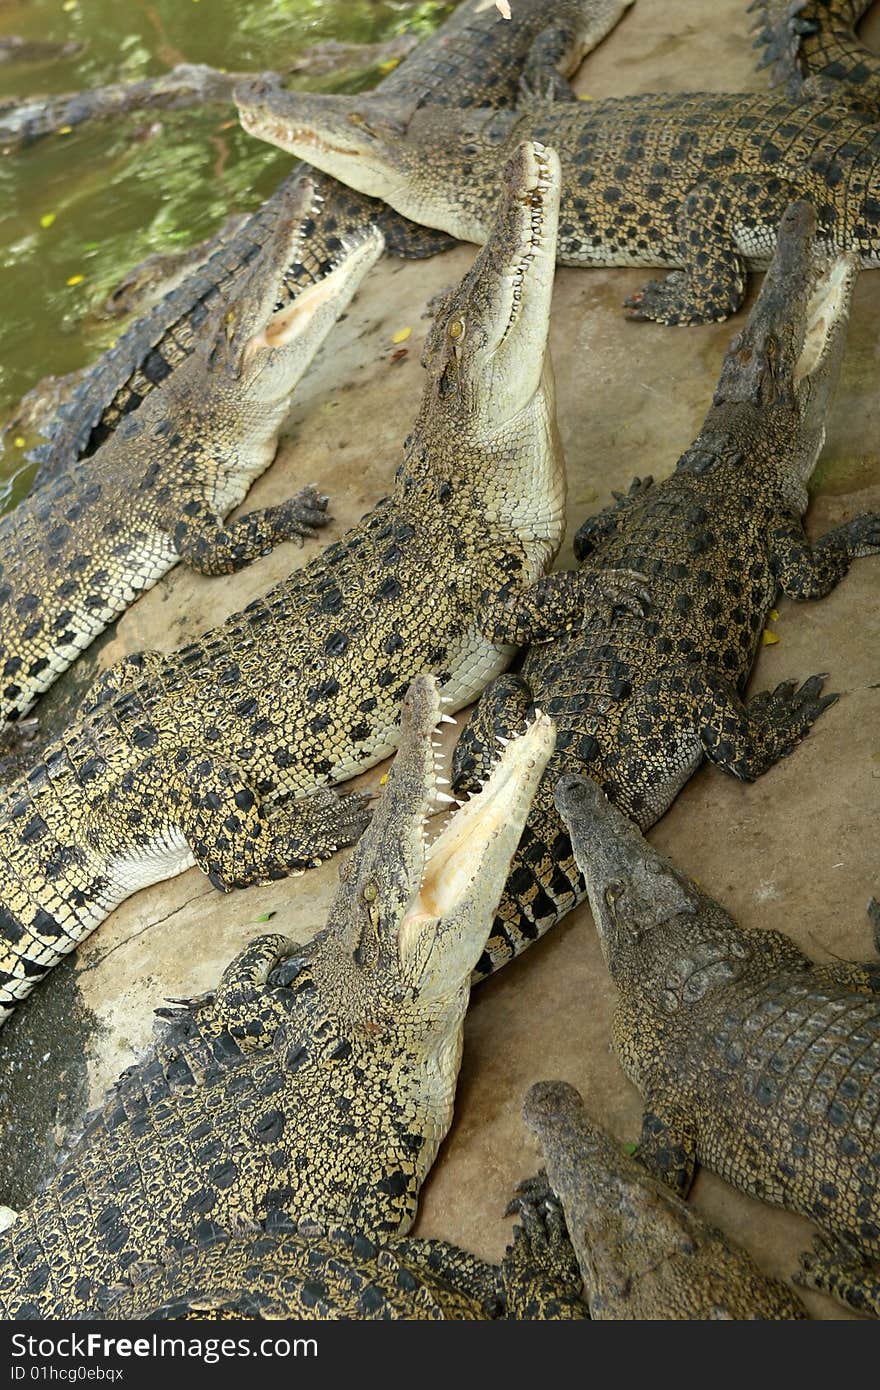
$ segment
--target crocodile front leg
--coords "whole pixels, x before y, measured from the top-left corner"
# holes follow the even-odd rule
[[[612,492],[615,502],[584,521],[575,535],[573,544],[574,554],[579,563],[593,553],[598,546],[619,530],[634,503],[642,498],[647,491],[653,484],[653,477],[648,475],[643,479],[638,477],[634,478],[627,493]]]
[[[532,710],[532,693],[526,682],[519,676],[508,673],[492,681],[482,694],[468,723],[462,731],[455,746],[452,762],[452,782],[455,792],[472,792],[478,791],[488,777],[498,755],[497,742],[499,738],[507,739],[522,732]]]
[[[691,1132],[684,1117],[657,1099],[644,1113],[641,1133],[636,1156],[649,1172],[683,1199],[687,1198],[694,1180],[696,1164],[696,1137]]]
[[[688,692],[694,703],[697,733],[706,757],[725,771],[743,781],[753,781],[793,750],[804,737],[820,714],[839,698],[835,693],[821,695],[825,675],[810,677],[799,689],[795,681],[782,682],[773,692],[762,691],[743,704],[733,685],[722,676],[696,672],[688,681]]]
[[[589,1320],[589,1310],[583,1298],[583,1282],[575,1252],[569,1237],[561,1204],[544,1177],[539,1176],[522,1184],[507,1212],[517,1211],[522,1224],[514,1228],[514,1237],[502,1262],[502,1283],[505,1295],[508,1320]]]
[[[215,887],[224,891],[282,878],[293,872],[316,866],[358,838],[369,822],[368,797],[359,794],[340,796],[326,788],[283,806],[266,803],[235,768],[208,755],[194,755],[183,769],[174,769],[165,785],[171,804],[170,820],[179,826],[196,861]]]
[[[494,645],[522,646],[549,642],[563,632],[579,628],[595,613],[607,617],[616,606],[642,616],[649,601],[644,575],[625,569],[563,571],[545,575],[526,588],[511,578],[499,585],[499,567],[486,565],[478,575],[466,575],[457,582],[466,587],[473,598],[472,607],[477,614],[480,631]]]
[[[308,486],[282,504],[251,512],[228,525],[217,515],[196,501],[186,504],[182,517],[174,524],[172,532],[174,545],[183,563],[200,574],[211,576],[235,573],[256,559],[271,552],[276,544],[292,540],[302,545],[305,538],[313,538],[318,528],[325,526],[329,519],[326,512],[327,499],[312,486]]]
[[[96,708],[144,681],[157,677],[163,664],[167,661],[167,656],[155,650],[147,650],[130,654],[116,662],[96,678],[82,699],[80,709],[83,714],[90,713]]]
[[[807,540],[799,519],[792,519],[788,525],[771,536],[771,564],[780,587],[787,597],[800,601],[819,599],[830,593],[847,573],[853,559],[880,553],[880,515],[871,513],[858,516],[831,531],[812,544]]]
[[[868,962],[835,961],[830,963],[812,965],[812,974],[821,981],[865,994],[880,994],[880,961]],[[872,926],[874,950],[880,956],[880,902],[872,898],[868,905],[868,915]]]
[[[281,934],[275,933],[254,938],[226,967],[212,999],[212,1009],[218,1021],[242,1047],[261,1048],[271,1046],[278,1028],[290,1020],[289,1002],[282,992],[272,990],[268,985],[269,976],[275,968],[298,949],[295,942]]]
[[[677,220],[678,252],[682,268],[672,272],[662,280],[651,280],[639,291],[624,302],[631,319],[650,320],[667,325],[695,324],[726,320],[743,302],[747,278],[746,264],[736,245],[733,229],[737,213],[741,217],[757,217],[758,208],[737,209],[731,196],[718,185],[697,185],[687,194]],[[777,185],[771,193],[768,189],[760,208],[761,223],[768,226],[777,224],[792,196],[782,185]]]
[[[880,1271],[863,1260],[857,1252],[841,1241],[822,1236],[816,1239],[812,1251],[803,1254],[799,1271],[793,1276],[794,1282],[804,1287],[828,1294],[857,1311],[880,1316]]]

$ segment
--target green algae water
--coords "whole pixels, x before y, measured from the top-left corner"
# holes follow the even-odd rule
[[[114,341],[127,324],[100,317],[100,305],[128,270],[152,252],[180,250],[210,235],[234,210],[251,211],[274,189],[292,165],[291,157],[247,136],[238,125],[234,108],[214,107],[165,113],[148,109],[125,118],[90,124],[0,156],[0,428],[24,393],[44,377],[66,373],[89,363]],[[78,45],[78,51],[40,62],[0,62],[0,99],[75,91],[112,82],[158,76],[179,62],[204,63],[234,71],[289,70],[303,50],[331,39],[351,43],[378,43],[406,31],[427,34],[454,6],[441,0],[413,4],[392,0],[0,0],[0,38],[13,35],[35,43]],[[7,435],[0,447],[0,511],[14,504],[26,492],[34,470],[23,458],[33,436]],[[288,85],[336,90],[362,90],[383,77],[382,69],[351,66],[316,80],[294,76]]]

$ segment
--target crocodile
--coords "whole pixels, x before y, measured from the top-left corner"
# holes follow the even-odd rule
[[[561,265],[674,266],[665,278],[652,280],[625,301],[630,317],[670,325],[722,321],[743,304],[749,267],[765,267],[772,256],[780,217],[792,199],[807,198],[817,207],[820,240],[828,252],[854,252],[863,268],[880,266],[880,125],[871,113],[821,95],[799,102],[777,93],[691,93],[651,94],[583,103],[554,103],[513,111],[410,110],[382,94],[367,103],[359,97],[269,92],[257,97],[251,89],[235,93],[245,130],[297,155],[366,194],[384,199],[398,212],[467,241],[483,241],[506,152],[523,139],[535,139],[557,150],[564,171],[558,254]]]
[[[808,1317],[802,1303],[785,1283],[762,1273],[745,1251],[700,1217],[695,1210],[656,1180],[638,1161],[624,1153],[606,1131],[589,1116],[578,1090],[564,1082],[539,1082],[529,1090],[524,1103],[524,1119],[538,1141],[546,1160],[546,1176],[521,1184],[518,1200],[540,1211],[542,1200],[560,1202],[584,1281],[584,1295],[592,1320],[788,1320]]]
[[[880,1313],[880,962],[815,964],[784,934],[772,929],[745,930],[715,901],[646,843],[638,828],[588,779],[573,774],[559,780],[556,795],[584,875],[604,958],[620,995],[612,1026],[614,1047],[623,1068],[646,1099],[638,1156],[651,1172],[685,1198],[698,1161],[749,1195],[810,1217],[823,1237],[797,1276],[799,1283],[831,1294],[857,1310]]]
[[[753,0],[748,8],[755,13],[755,46],[763,50],[760,67],[770,67],[773,85],[785,84],[793,95],[798,95],[806,82],[815,88],[821,84],[876,110],[880,99],[880,57],[865,46],[856,35],[856,25],[871,6],[873,0]]]
[[[168,1024],[142,1061],[125,1073],[72,1143],[56,1174],[0,1238],[0,1312],[5,1319],[96,1316],[141,1262],[165,1263],[202,1242],[293,1226],[300,1236],[320,1240],[335,1228],[346,1228],[373,1242],[406,1235],[415,1217],[419,1191],[451,1122],[473,964],[483,944],[528,805],[553,746],[553,723],[543,715],[507,750],[482,792],[460,807],[428,846],[427,823],[442,795],[434,733],[442,713],[437,681],[423,675],[413,682],[403,703],[400,747],[374,818],[344,867],[325,927],[308,945],[297,944],[277,933],[257,937],[229,964],[214,993],[158,1011]]]
[[[815,220],[811,207],[797,202],[782,219],[777,253],[748,321],[729,348],[703,429],[667,479],[635,481],[629,493],[582,525],[575,538],[575,555],[588,564],[632,567],[647,574],[652,606],[643,618],[619,616],[611,626],[600,617],[527,653],[519,674],[506,674],[486,689],[455,750],[453,784],[461,790],[486,773],[498,737],[510,736],[536,702],[551,713],[559,728],[556,756],[536,798],[480,971],[486,974],[525,948],[582,900],[586,889],[553,802],[553,784],[562,773],[587,771],[644,830],[658,820],[705,757],[732,776],[750,782],[791,751],[835,695],[822,695],[822,676],[743,699],[768,613],[779,591],[797,600],[821,598],[846,574],[852,557],[880,551],[880,517],[859,515],[809,545],[800,519],[808,504],[806,485],[825,437],[825,421],[843,353],[854,270],[852,257],[816,258],[811,248]]]
[[[223,519],[243,500],[251,484],[271,463],[295,386],[363,278],[382,252],[382,237],[375,229],[343,250],[339,264],[286,309],[275,312],[279,281],[302,241],[302,224],[315,202],[315,186],[307,179],[289,189],[283,214],[262,252],[229,300],[221,300],[199,346],[97,452],[85,482],[72,464],[0,520],[0,728],[25,716],[37,698],[136,597],[180,561],[206,576],[233,573],[284,540],[301,540],[326,522],[326,499],[310,487],[278,506],[248,513],[226,526]]]
[[[481,0],[464,0],[447,21],[379,84],[382,93],[413,105],[461,107],[478,101],[495,109],[510,105],[527,93],[550,93],[558,99],[571,93],[564,79],[616,23],[633,0],[531,0],[516,7],[509,22]],[[191,349],[213,301],[244,271],[275,224],[287,184],[304,172],[299,165],[231,240],[220,247],[195,274],[133,326],[89,370],[46,431],[52,438],[28,455],[41,461],[35,480],[40,485],[62,465],[91,453]],[[282,294],[282,305],[323,274],[339,254],[343,239],[361,236],[368,227],[378,222],[390,254],[415,258],[434,254],[454,244],[447,236],[406,222],[381,203],[361,197],[331,179],[318,179],[322,215],[309,219],[302,252],[289,268]]]
[[[457,289],[451,292],[425,340],[427,387],[391,491],[347,534],[241,611],[177,651],[137,653],[107,670],[61,738],[47,747],[30,773],[9,785],[0,807],[0,1007],[4,1012],[132,892],[196,865],[226,891],[318,864],[364,829],[364,797],[338,797],[332,787],[375,765],[397,747],[401,701],[412,678],[423,670],[438,674],[454,712],[508,665],[518,643],[548,637],[591,607],[641,611],[647,594],[639,572],[592,570],[545,575],[564,530],[565,479],[546,344],[554,273],[559,190],[559,161],[538,145],[523,145],[510,163],[494,232]]]

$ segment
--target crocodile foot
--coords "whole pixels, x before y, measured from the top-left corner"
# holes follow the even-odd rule
[[[727,284],[727,267],[723,267],[717,286],[711,294],[708,286],[695,286],[692,277],[680,270],[673,271],[662,280],[653,279],[624,301],[627,319],[637,321],[651,321],[668,326],[691,325],[723,321],[736,311],[742,300],[741,286]]]
[[[293,541],[301,546],[305,539],[315,538],[319,528],[326,526],[331,519],[327,511],[329,498],[318,491],[311,483],[283,503],[267,509],[267,516],[278,539]]]
[[[859,1254],[843,1242],[822,1236],[815,1239],[813,1249],[802,1256],[800,1269],[793,1277],[795,1284],[828,1294],[856,1311],[880,1317],[880,1270],[863,1260]]]
[[[840,699],[837,693],[821,694],[827,672],[810,677],[799,689],[795,680],[783,681],[772,692],[760,691],[748,701],[747,710],[751,718],[760,720],[767,741],[773,745],[773,760],[788,756],[803,739],[821,713]]]
[[[589,1313],[583,1298],[583,1283],[576,1255],[569,1237],[561,1204],[549,1184],[544,1173],[520,1184],[507,1212],[515,1211],[520,1220],[502,1264],[502,1274],[506,1296],[508,1317],[519,1319],[588,1319]]]

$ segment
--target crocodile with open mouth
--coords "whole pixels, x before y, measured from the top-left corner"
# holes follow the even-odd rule
[[[424,675],[414,681],[404,701],[400,747],[372,822],[343,868],[325,928],[306,946],[276,934],[257,938],[228,966],[215,992],[163,1012],[171,1021],[144,1059],[123,1075],[72,1146],[56,1175],[0,1238],[0,1310],[7,1319],[95,1316],[144,1274],[144,1262],[166,1265],[207,1243],[257,1232],[269,1237],[292,1228],[298,1238],[314,1242],[318,1266],[323,1244],[339,1226],[356,1235],[352,1261],[364,1260],[371,1245],[405,1235],[414,1220],[420,1189],[451,1122],[472,967],[481,950],[531,798],[553,746],[554,725],[542,715],[507,750],[487,783],[427,843],[427,824],[441,794],[434,734],[442,713],[437,681]],[[304,1296],[318,1303],[317,1274]],[[397,1290],[403,1302],[412,1288],[412,1276]]]
[[[223,890],[274,879],[318,863],[358,836],[365,823],[364,797],[338,797],[330,788],[377,764],[398,745],[400,703],[410,682],[421,670],[438,674],[454,712],[507,666],[519,642],[546,639],[593,607],[642,610],[645,589],[639,573],[602,570],[545,575],[564,534],[565,479],[547,347],[559,194],[559,161],[539,145],[523,145],[511,161],[493,233],[462,282],[448,297],[426,340],[427,388],[391,492],[336,543],[222,624],[175,652],[131,655],[103,675],[62,737],[45,748],[31,772],[10,785],[0,805],[0,1017],[127,896],[196,864]]]
[[[611,626],[600,616],[528,652],[520,671],[489,684],[459,741],[453,762],[455,787],[463,789],[486,775],[498,738],[511,735],[536,703],[551,713],[559,729],[556,754],[535,801],[480,971],[485,974],[518,953],[583,900],[585,886],[553,802],[553,783],[563,773],[587,771],[644,830],[657,821],[704,758],[738,779],[752,781],[791,751],[834,697],[821,694],[822,676],[743,699],[769,611],[780,589],[794,600],[821,599],[845,576],[853,557],[880,552],[880,516],[858,515],[810,545],[800,522],[808,501],[806,486],[824,442],[826,420],[843,354],[855,268],[852,255],[827,260],[814,246],[815,215],[809,205],[798,202],[782,219],[776,256],[748,321],[730,346],[704,427],[669,477],[656,484],[637,480],[629,494],[584,523],[575,537],[575,555],[592,565],[629,566],[647,575],[652,605],[644,616],[620,615]]]
[[[792,199],[809,199],[817,209],[819,238],[829,254],[852,252],[864,268],[880,266],[880,128],[874,116],[831,95],[794,100],[783,95],[758,93],[679,93],[642,95],[584,103],[555,103],[519,111],[410,109],[381,94],[367,103],[359,97],[241,90],[236,93],[242,124],[251,133],[303,158],[363,193],[386,200],[397,212],[462,239],[480,243],[485,238],[504,157],[522,139],[536,139],[556,150],[563,168],[563,186],[558,254],[561,265],[657,266],[674,268],[663,280],[652,280],[626,301],[631,317],[672,325],[722,320],[741,307],[749,268],[766,266],[772,256],[780,217]]]
[[[316,188],[308,179],[290,187],[274,234],[227,302],[221,298],[201,344],[134,415],[126,419],[92,459],[86,479],[73,463],[0,519],[0,728],[26,714],[35,701],[118,615],[179,561],[208,576],[235,572],[283,541],[313,536],[326,520],[326,499],[310,487],[278,506],[248,513],[227,526],[224,521],[272,461],[293,390],[384,245],[376,230],[342,249],[338,264],[284,310],[276,311],[279,283],[302,241],[302,224],[315,204]]]

